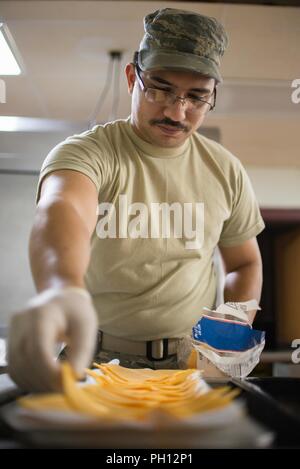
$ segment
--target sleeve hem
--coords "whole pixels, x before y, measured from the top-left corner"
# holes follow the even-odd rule
[[[256,236],[264,230],[265,226],[265,224],[263,220],[262,219],[255,224],[257,225],[255,225],[244,233],[239,236],[232,237],[222,240],[217,244],[221,247],[229,247],[238,245]]]
[[[81,173],[85,175],[90,178],[90,179],[95,185],[98,193],[100,189],[100,185],[95,175],[91,174],[91,172],[85,168],[79,165],[78,166],[76,165],[67,163],[59,162],[59,164],[54,163],[47,166],[41,171],[39,178],[36,196],[36,203],[38,203],[40,196],[40,194],[41,184],[45,176],[54,171],[67,169],[68,170],[73,170]]]

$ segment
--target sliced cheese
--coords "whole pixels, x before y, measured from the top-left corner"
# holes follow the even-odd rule
[[[71,366],[66,362],[62,362],[62,371],[63,393],[23,397],[19,401],[19,405],[35,410],[48,409],[75,411],[106,420],[146,420],[154,410],[163,412],[178,419],[197,413],[222,407],[232,401],[236,394],[227,387],[207,391],[200,383],[200,372],[194,369],[182,370],[166,370],[132,369],[110,364],[94,364],[102,371],[101,375],[92,370],[87,370],[88,374],[94,378],[95,383],[82,386],[78,386]]]

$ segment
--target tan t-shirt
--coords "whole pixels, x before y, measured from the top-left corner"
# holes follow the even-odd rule
[[[175,149],[156,147],[144,141],[135,134],[128,118],[96,127],[89,131],[70,137],[53,149],[44,162],[39,179],[38,194],[43,177],[51,171],[62,169],[76,170],[88,176],[95,184],[99,195],[98,222],[91,241],[91,258],[86,277],[86,285],[92,296],[99,318],[100,329],[110,334],[134,340],[149,340],[168,337],[178,337],[191,332],[191,328],[199,320],[204,306],[211,308],[214,304],[216,295],[216,278],[213,263],[213,254],[216,246],[235,246],[255,236],[264,229],[264,224],[249,179],[239,160],[219,144],[195,132],[182,146]]]

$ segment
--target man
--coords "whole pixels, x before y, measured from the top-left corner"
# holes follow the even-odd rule
[[[201,316],[203,307],[213,307],[216,299],[216,278],[213,262],[214,249],[219,246],[227,274],[224,295],[226,301],[243,301],[255,298],[259,301],[262,281],[261,262],[256,236],[264,227],[249,180],[239,161],[220,145],[196,132],[215,103],[217,86],[221,81],[218,62],[228,44],[224,28],[215,19],[189,12],[167,8],[147,15],[144,22],[145,34],[134,62],[126,66],[128,89],[133,98],[131,116],[71,137],[51,151],[42,167],[37,196],[37,211],[30,241],[31,266],[38,293],[21,312],[15,315],[11,322],[8,359],[11,377],[24,389],[43,391],[60,389],[60,363],[53,360],[55,343],[62,341],[68,344],[67,355],[79,376],[90,362],[96,342],[96,360],[104,361],[117,356],[125,366],[177,368],[177,349],[180,338],[189,333]],[[97,322],[100,332],[96,341]]]

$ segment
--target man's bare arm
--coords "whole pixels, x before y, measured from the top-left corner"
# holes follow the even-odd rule
[[[71,285],[84,287],[84,275],[88,266],[90,251],[90,238],[95,226],[97,217],[96,212],[98,200],[96,187],[88,177],[76,171],[63,170],[50,173],[42,182],[41,196],[38,204],[30,239],[30,258],[31,268],[36,287],[39,292],[47,288]]]
[[[260,299],[262,286],[262,262],[260,253],[256,238],[253,238],[238,246],[230,247],[219,247],[223,261],[226,275],[224,294],[224,301],[234,301],[238,302],[245,301],[255,298],[259,303]],[[250,322],[252,323],[256,315],[256,311],[250,311],[249,316]]]

